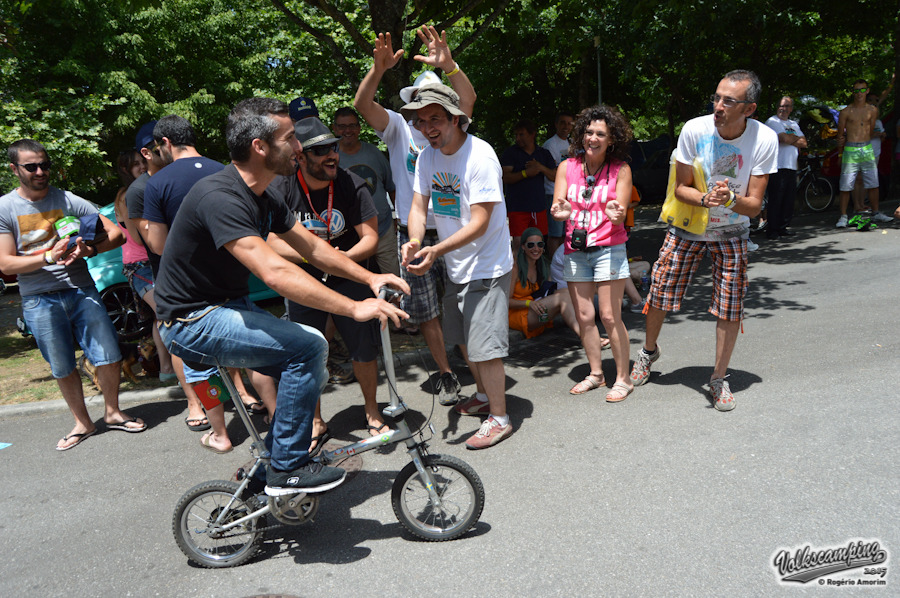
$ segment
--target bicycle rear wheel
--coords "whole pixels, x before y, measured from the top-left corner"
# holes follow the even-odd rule
[[[834,198],[834,189],[832,184],[827,178],[820,176],[813,176],[804,187],[804,197],[806,205],[814,212],[820,212],[826,210],[831,204]]]
[[[462,536],[477,522],[483,510],[485,495],[482,483],[476,472],[462,460],[447,455],[429,455],[424,463],[432,479],[428,482],[422,480],[413,462],[402,469],[392,487],[392,504],[395,514],[402,525],[415,536],[428,541],[448,541]],[[431,482],[442,503],[438,507],[433,503],[427,487]]]
[[[240,565],[252,558],[257,553],[264,533],[257,530],[258,518],[226,531],[221,531],[215,522],[225,508],[229,510],[222,521],[223,525],[237,520],[262,507],[254,497],[247,500],[233,498],[239,487],[239,483],[228,481],[210,481],[198,485],[186,492],[178,502],[173,517],[173,532],[178,546],[191,561],[208,568],[222,568]]]

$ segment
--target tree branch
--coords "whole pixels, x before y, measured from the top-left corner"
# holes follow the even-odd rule
[[[475,31],[461,42],[451,53],[455,56],[461,55],[469,45],[470,45],[490,27],[492,23],[496,20],[509,4],[511,0],[502,0],[495,9],[482,23]],[[445,29],[454,23],[456,20],[449,20],[437,27],[438,30]],[[457,19],[465,15],[459,13],[459,17],[453,17]]]

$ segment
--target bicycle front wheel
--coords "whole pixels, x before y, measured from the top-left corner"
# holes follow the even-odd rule
[[[191,561],[208,568],[222,568],[240,565],[252,558],[257,553],[264,534],[256,529],[258,518],[223,532],[215,522],[223,512],[228,509],[220,524],[225,524],[237,520],[262,507],[255,498],[244,500],[233,497],[239,488],[239,483],[228,481],[210,481],[198,485],[186,492],[178,502],[173,517],[173,531],[177,545]]]
[[[831,204],[834,197],[834,189],[832,184],[827,178],[819,176],[813,176],[806,184],[804,190],[804,196],[806,205],[814,212],[820,212],[826,210]]]
[[[402,469],[392,487],[392,503],[395,514],[402,525],[415,536],[428,541],[445,541],[457,538],[466,533],[479,519],[484,506],[485,495],[483,486],[477,474],[468,464],[452,456],[430,455],[426,458],[425,465],[431,480],[422,480],[413,462]],[[434,504],[428,490],[429,483],[433,485],[440,501],[439,505]]]

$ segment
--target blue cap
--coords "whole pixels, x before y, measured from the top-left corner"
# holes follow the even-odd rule
[[[318,117],[319,113],[313,100],[302,97],[298,97],[289,103],[289,114],[292,121],[298,121],[308,117]]]
[[[137,133],[135,140],[135,149],[139,150],[147,145],[154,140],[153,131],[157,121],[153,120],[143,125]]]

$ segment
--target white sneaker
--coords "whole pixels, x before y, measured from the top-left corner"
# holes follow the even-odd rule
[[[748,251],[752,252],[758,250],[759,246],[759,245],[754,242],[753,241],[748,239],[747,241],[747,245]]]
[[[633,304],[628,309],[633,313],[638,314],[642,313],[645,305],[646,299],[642,299],[641,303]]]
[[[837,223],[836,224],[836,228],[846,228],[848,224],[848,219],[847,215],[841,215]]]
[[[885,223],[892,222],[894,219],[879,211],[878,211],[873,214],[872,219],[873,221],[878,222]]]

